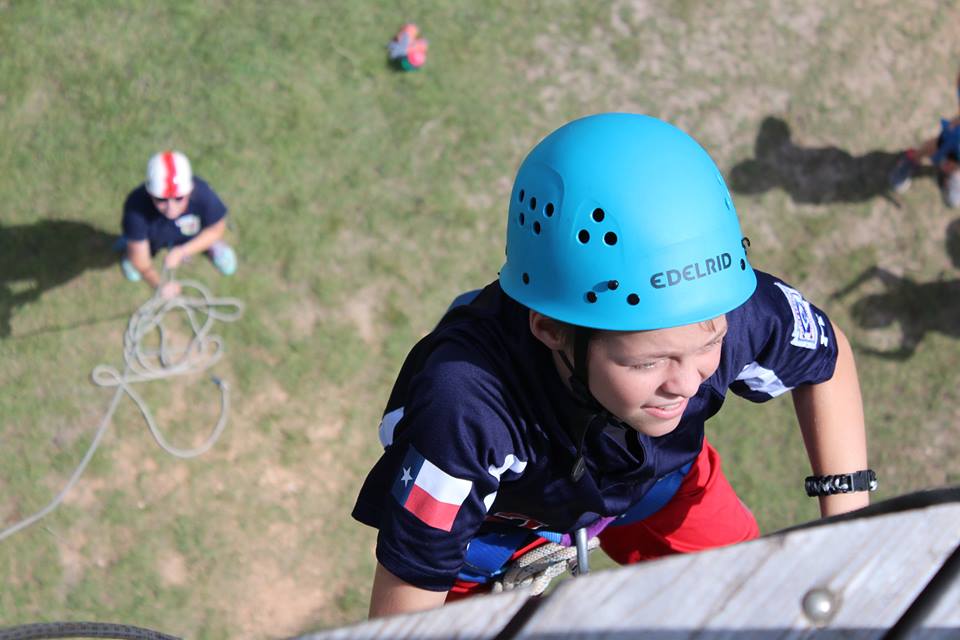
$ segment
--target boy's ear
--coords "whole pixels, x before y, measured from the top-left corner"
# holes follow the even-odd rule
[[[529,314],[529,326],[532,334],[540,341],[552,351],[562,350],[567,346],[568,338],[566,326],[549,317],[530,309]]]

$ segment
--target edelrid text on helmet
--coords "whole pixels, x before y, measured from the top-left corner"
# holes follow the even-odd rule
[[[153,155],[148,162],[147,166],[145,186],[148,193],[155,198],[171,198],[185,196],[192,192],[194,185],[190,162],[182,152],[168,150]]]
[[[511,196],[507,225],[506,261],[500,272],[500,285],[509,296],[540,313],[574,325],[607,330],[643,330],[679,326],[714,318],[745,303],[757,285],[742,242],[743,238],[730,194],[716,164],[695,140],[674,126],[642,114],[610,113],[590,116],[571,122],[550,134],[529,153],[519,169]]]

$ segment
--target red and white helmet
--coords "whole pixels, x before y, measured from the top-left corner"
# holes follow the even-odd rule
[[[145,187],[148,193],[156,198],[174,198],[188,195],[194,188],[193,176],[190,163],[186,156],[181,152],[169,150],[154,154],[148,162],[147,166]]]

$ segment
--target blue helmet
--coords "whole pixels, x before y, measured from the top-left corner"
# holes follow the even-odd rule
[[[720,172],[706,151],[686,133],[651,116],[608,112],[572,121],[547,136],[529,153],[519,169],[510,199],[505,263],[500,272],[500,285],[507,295],[542,314],[573,325],[604,330],[642,330],[674,327],[711,319],[740,306],[756,288],[756,277],[749,263],[734,205]]]

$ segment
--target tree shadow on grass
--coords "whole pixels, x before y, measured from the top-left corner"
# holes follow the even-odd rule
[[[730,186],[736,193],[757,194],[779,187],[786,191],[796,203],[825,204],[835,202],[860,202],[882,196],[899,206],[890,191],[888,177],[902,151],[872,151],[858,157],[838,147],[806,148],[798,146],[791,140],[790,125],[778,118],[768,116],[761,124],[754,147],[755,158],[738,163],[730,172]],[[913,176],[935,176],[935,171],[930,167],[920,167]]]
[[[66,283],[90,269],[103,269],[117,264],[118,256],[112,250],[112,243],[118,235],[104,232],[85,223],[66,220],[44,220],[32,224],[13,226],[0,226],[0,338],[9,337],[11,330],[11,321],[14,310],[38,299],[43,293]]]
[[[866,295],[855,302],[851,310],[854,320],[864,329],[880,329],[899,321],[902,335],[900,347],[894,350],[883,351],[857,345],[863,352],[889,359],[904,360],[912,356],[918,346],[928,332],[938,332],[948,336],[960,338],[960,279],[943,279],[919,284],[910,278],[895,275],[877,265],[867,269],[844,287],[833,294],[833,299],[841,299],[854,291],[861,285],[874,279],[879,280],[885,289],[883,293]],[[960,218],[948,224],[946,236],[946,248],[955,267],[960,268]]]

